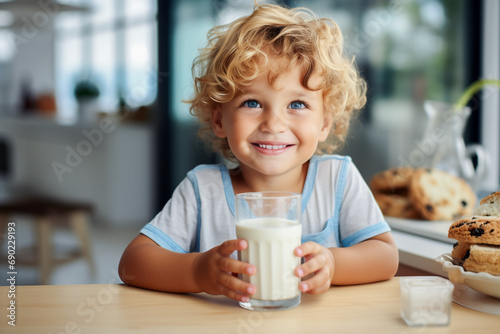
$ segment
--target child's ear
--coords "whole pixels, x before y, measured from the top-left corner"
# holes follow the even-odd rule
[[[213,110],[212,115],[211,122],[212,128],[216,136],[220,138],[225,138],[226,134],[223,122],[222,113],[220,106],[218,106]]]
[[[322,128],[321,126],[319,140],[321,142],[325,141],[328,137],[333,124],[333,118],[331,114],[329,113],[327,114],[325,114],[323,121]]]

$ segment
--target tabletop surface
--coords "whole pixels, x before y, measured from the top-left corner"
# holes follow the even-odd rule
[[[362,333],[500,333],[500,317],[468,309],[453,303],[450,325],[445,327],[408,327],[400,316],[400,294],[398,278],[387,281],[357,286],[332,287],[325,294],[314,296],[302,293],[302,304],[292,310],[270,312],[257,312],[241,309],[236,302],[222,296],[213,296],[205,294],[177,294],[152,291],[116,284],[41,286],[17,286],[15,302],[16,327],[8,325],[9,318],[2,314],[0,326],[0,333],[44,333],[48,334],[73,333],[278,333]],[[7,297],[10,288],[3,285],[0,289],[0,308],[5,314],[10,301]]]

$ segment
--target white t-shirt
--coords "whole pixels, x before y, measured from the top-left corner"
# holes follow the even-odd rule
[[[313,241],[327,247],[347,247],[390,230],[368,186],[348,156],[329,155],[311,157],[302,197],[302,212],[301,216],[302,232],[302,242]],[[222,165],[201,165],[190,171],[174,192],[172,197],[152,221],[142,228],[141,233],[149,237],[159,245],[170,250],[183,253],[207,251],[227,240],[236,239],[234,211],[235,198],[229,172],[226,166]]]

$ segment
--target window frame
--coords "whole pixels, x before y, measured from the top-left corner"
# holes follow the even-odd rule
[[[486,90],[487,96],[483,95],[481,102],[482,111],[482,115],[480,127],[481,143],[490,154],[490,160],[489,167],[491,171],[484,183],[485,190],[498,191],[500,186],[500,135],[498,130],[500,127],[500,89],[495,88]],[[484,0],[483,6],[482,47],[482,78],[500,79],[500,33],[500,2],[493,0]]]
[[[115,65],[112,70],[113,82],[117,94],[108,101],[115,100],[116,103],[106,102],[103,106],[109,106],[101,111],[108,112],[117,112],[122,98],[127,99],[129,96],[133,101],[137,94],[127,91],[134,89],[128,86],[126,81],[129,76],[128,70],[126,53],[128,44],[126,38],[127,32],[130,28],[153,24],[157,34],[158,21],[157,20],[158,6],[157,1],[151,1],[152,11],[148,14],[138,17],[127,17],[125,5],[128,3],[121,0],[114,0],[113,3],[114,14],[109,21],[100,22],[96,24],[93,16],[86,13],[79,13],[77,18],[81,21],[78,27],[64,30],[54,28],[55,39],[55,43],[64,43],[64,39],[78,38],[81,42],[84,55],[82,63],[79,69],[80,75],[84,75],[87,70],[91,80],[96,68],[93,59],[95,56],[93,52],[95,37],[101,34],[112,34],[113,46],[113,62]],[[150,76],[155,72],[153,75],[156,80],[156,72],[158,68],[158,46],[157,35],[151,37],[153,49],[151,51],[153,68],[144,68],[145,75]],[[59,76],[56,72],[55,81],[55,87],[58,100],[61,100],[62,104],[72,110],[67,112],[63,115],[58,116],[71,118],[76,116],[75,104],[69,103],[68,96],[61,97],[58,91],[59,85],[57,81]],[[92,4],[93,0],[86,0],[81,3],[83,5]],[[155,87],[156,91],[154,101],[158,94],[157,87]],[[117,107],[109,108],[111,104],[116,104]],[[55,72],[62,70],[55,66]],[[55,54],[56,59],[56,63],[60,54]],[[74,115],[70,114],[74,111]],[[135,104],[131,107],[136,107]]]

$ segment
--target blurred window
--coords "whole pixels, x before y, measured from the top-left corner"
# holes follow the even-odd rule
[[[436,100],[455,103],[467,85],[480,76],[480,67],[473,59],[480,53],[471,43],[471,34],[479,35],[480,28],[470,26],[480,15],[471,11],[467,1],[431,0],[410,0],[346,1],[296,0],[294,5],[307,7],[320,16],[333,19],[341,28],[344,39],[344,49],[347,54],[354,57],[357,65],[368,85],[368,101],[359,118],[361,122],[354,122],[343,154],[350,154],[359,165],[360,171],[368,180],[376,171],[402,165],[421,137],[427,120],[423,107],[424,100]]]
[[[356,62],[369,84],[370,104],[367,109],[372,109],[380,101],[397,99],[408,104],[407,107],[421,106],[424,99],[454,100],[464,88],[466,63],[464,31],[464,1],[433,0],[385,1],[348,1],[298,0],[285,2],[292,6],[303,6],[312,10],[320,17],[332,18],[340,27],[344,36],[346,53],[356,57]],[[237,18],[251,13],[254,3],[240,0],[224,1],[177,0],[175,5],[176,17],[174,36],[173,58],[174,82],[181,84],[176,87],[173,95],[176,100],[189,98],[192,93],[192,78],[188,76],[193,60],[205,42],[207,32],[213,25],[228,23]],[[176,117],[182,119],[186,117],[186,107],[176,102]]]
[[[80,13],[65,12],[58,15],[55,22],[56,42],[55,68],[56,72],[56,92],[61,116],[74,116],[76,112],[76,100],[74,96],[74,87],[80,80],[89,80],[95,83],[100,91],[99,106],[100,111],[113,112],[117,110],[120,98],[132,107],[151,104],[155,101],[157,93],[156,79],[157,75],[157,47],[156,0],[70,0],[71,4],[86,6],[90,8],[90,12]]]

